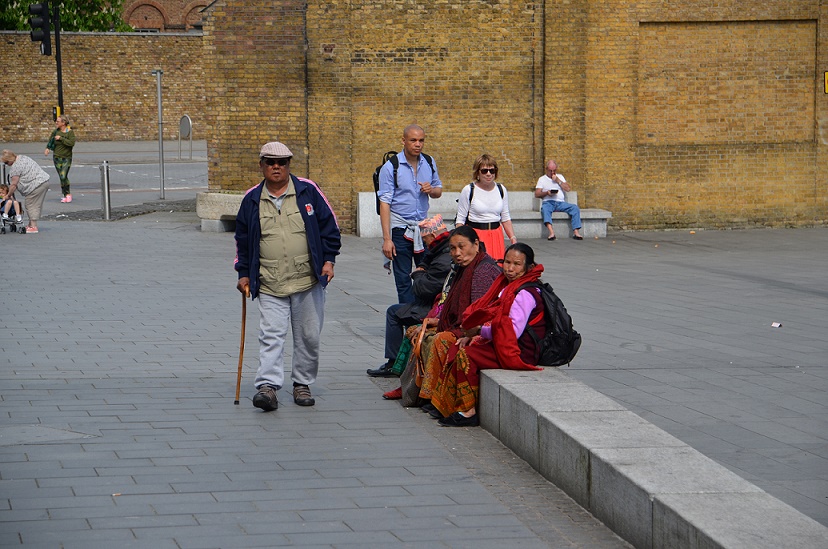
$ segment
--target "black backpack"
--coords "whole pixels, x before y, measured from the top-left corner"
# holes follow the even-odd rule
[[[393,168],[393,179],[395,188],[398,188],[398,182],[397,177],[399,164],[399,160],[397,156],[398,152],[394,151],[388,151],[383,156],[383,161],[375,170],[373,177],[373,181],[376,206],[376,212],[379,216],[380,210],[380,201],[378,196],[380,171],[385,164],[390,161]],[[427,162],[433,173],[434,169],[433,158],[424,153],[420,153]]]
[[[561,300],[554,292],[552,287],[548,283],[540,282],[531,282],[521,286],[520,289],[531,288],[539,288],[544,310],[543,318],[545,322],[545,334],[543,338],[539,338],[531,328],[526,330],[534,340],[539,350],[539,356],[537,364],[543,366],[558,366],[570,363],[579,350],[582,340],[581,336],[573,327],[572,320]]]

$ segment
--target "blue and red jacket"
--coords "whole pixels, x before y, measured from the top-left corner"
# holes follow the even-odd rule
[[[324,288],[328,282],[327,277],[320,274],[325,261],[335,262],[341,246],[340,230],[333,209],[324,194],[313,181],[297,177],[291,174],[300,213],[304,222],[313,269]],[[240,278],[249,277],[251,295],[254,299],[258,296],[260,285],[259,279],[261,226],[259,220],[259,206],[262,188],[265,184],[264,179],[260,184],[248,190],[242,201],[236,220],[235,238],[236,242],[236,255],[234,266]]]

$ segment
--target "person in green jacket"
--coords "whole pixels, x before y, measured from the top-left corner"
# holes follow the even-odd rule
[[[72,161],[72,151],[76,141],[76,137],[73,131],[69,126],[69,120],[64,114],[57,117],[55,122],[56,128],[50,136],[44,155],[48,156],[50,150],[54,152],[53,160],[60,182],[63,196],[61,203],[68,203],[72,202],[72,198],[68,174]]]

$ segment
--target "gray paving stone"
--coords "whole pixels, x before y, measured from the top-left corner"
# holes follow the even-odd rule
[[[441,519],[451,510],[460,522],[481,515],[516,517],[524,526],[507,545],[518,547],[621,547],[624,543],[522,463],[516,470],[509,452],[488,435],[441,430],[421,414],[378,399],[379,388],[364,376],[364,368],[382,360],[382,320],[394,288],[379,264],[378,244],[348,236],[328,298],[323,365],[315,391],[319,404],[313,410],[295,408],[284,390],[278,412],[260,415],[250,404],[256,360],[255,306],[249,308],[241,406],[233,406],[240,306],[233,284],[231,234],[201,233],[191,213],[151,214],[112,223],[44,220],[41,234],[2,242],[23,264],[60,264],[62,282],[74,290],[65,296],[42,291],[35,280],[19,280],[7,303],[21,312],[15,323],[1,318],[0,416],[21,424],[79,431],[96,437],[45,445],[25,444],[22,451],[0,446],[0,481],[36,481],[41,488],[76,491],[77,506],[28,511],[0,510],[0,539],[14,538],[21,528],[61,536],[49,520],[170,517],[199,517],[185,537],[171,531],[151,541],[151,547],[249,547],[293,543],[330,547],[329,533],[313,531],[332,521],[388,516]],[[757,456],[737,463],[798,502],[814,502],[811,513],[824,513],[825,499],[803,480],[778,480],[776,472],[791,469],[818,477],[826,456],[825,352],[826,260],[810,252],[826,245],[825,230],[732,232],[678,233],[617,234],[603,242],[531,242],[585,337],[584,347],[566,375],[585,380],[631,410],[663,418],[666,431],[681,430],[724,457],[735,448],[727,426],[707,433],[696,430],[704,407],[681,419],[692,402],[726,402],[740,418],[718,414],[711,425],[734,425],[737,443],[768,439],[783,444],[756,444]],[[278,534],[202,535],[199,525],[236,516],[222,524],[260,524],[270,512],[289,521],[308,513],[309,537],[289,539]],[[494,545],[486,533],[454,525],[439,543],[452,547]],[[343,495],[352,486],[382,501],[384,487],[393,506],[361,507]],[[402,546],[394,535],[378,541],[370,539],[336,540],[345,546]],[[257,502],[258,486],[290,497],[264,510]],[[148,547],[119,528],[106,533],[121,546]],[[96,547],[97,537],[81,540],[65,536],[64,547]],[[248,501],[218,502],[216,494],[248,494]],[[410,504],[436,496],[446,498],[447,505]],[[321,495],[309,505],[301,480]],[[109,495],[107,506],[83,505],[85,500]],[[176,504],[186,494],[206,495],[208,499]],[[761,454],[793,447],[805,454]],[[131,491],[140,503],[110,494]],[[27,471],[12,468],[27,461],[36,464]],[[783,321],[782,329],[770,329],[771,318]],[[400,488],[410,495],[399,500],[394,496]],[[403,462],[428,457],[417,466]],[[565,254],[566,265],[553,260]],[[475,497],[486,504],[464,502]]]

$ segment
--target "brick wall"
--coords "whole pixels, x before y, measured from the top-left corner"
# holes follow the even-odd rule
[[[290,171],[299,176],[308,177],[308,114],[306,92],[306,56],[304,44],[305,32],[303,2],[295,0],[246,0],[227,7],[221,1],[214,5],[204,25],[205,90],[208,97],[208,123],[211,129],[208,139],[208,173],[210,190],[240,190],[249,188],[261,180],[258,164],[258,153],[263,143],[276,140],[285,143],[294,154]],[[222,22],[220,26],[213,26],[214,19]]]
[[[333,201],[344,230],[353,230],[356,192],[371,190],[371,174],[384,151],[399,148],[402,127],[415,121],[427,129],[426,151],[435,157],[447,190],[458,190],[469,181],[472,160],[483,151],[497,156],[501,166],[500,180],[513,190],[532,188],[546,158],[554,157],[579,194],[581,206],[611,209],[616,228],[736,227],[822,224],[828,217],[828,97],[823,90],[823,72],[828,70],[828,6],[821,0],[641,0],[589,0],[512,2],[489,0],[311,2],[299,0],[217,0],[205,14],[204,35],[65,35],[64,72],[67,110],[85,139],[156,139],[155,66],[164,68],[165,129],[172,140],[181,114],[193,116],[196,137],[208,135],[210,189],[242,190],[258,182],[257,152],[262,143],[278,138],[294,151],[293,172],[319,181]],[[6,82],[44,82],[44,86],[12,85],[1,88],[0,135],[4,141],[42,140],[51,128],[50,110],[54,100],[54,58],[39,56],[27,33],[2,33],[2,55],[27,62],[7,65]]]
[[[828,211],[820,189],[826,183],[825,146],[818,143],[815,133],[821,111],[825,117],[826,96],[813,80],[815,65],[821,78],[817,48],[819,15],[817,1],[726,2],[642,2],[633,7],[621,1],[590,4],[591,29],[603,28],[602,38],[591,31],[586,60],[587,87],[585,103],[587,123],[584,192],[587,204],[598,204],[613,211],[615,226],[638,228],[769,226],[812,224],[825,221]]]
[[[342,227],[352,230],[356,192],[372,190],[371,175],[385,150],[401,148],[402,128],[413,122],[426,128],[426,152],[434,156],[446,189],[458,190],[470,181],[473,160],[485,151],[498,157],[501,181],[512,189],[530,189],[537,177],[542,154],[536,135],[542,112],[531,91],[540,85],[536,59],[531,54],[540,40],[540,24],[534,4],[454,1],[445,4],[377,1],[352,2],[347,5],[312,3],[306,13],[307,57],[302,57],[305,35],[281,32],[286,21],[290,29],[301,23],[300,14],[280,17],[279,47],[268,53],[251,44],[238,22],[261,12],[255,2],[223,1],[213,5],[205,22],[207,57],[208,80],[223,88],[207,95],[221,99],[226,85],[255,91],[258,103],[252,111],[215,102],[216,130],[210,142],[211,158],[221,160],[211,167],[211,188],[244,189],[259,177],[251,160],[265,138],[282,139],[297,153],[292,169],[299,175],[307,175],[321,184],[333,201]],[[276,11],[292,10],[304,2],[267,2]],[[239,64],[266,60],[266,66],[253,71],[236,71]],[[224,156],[247,157],[247,171],[234,159],[228,167]]]
[[[822,90],[814,84],[814,65],[821,83],[825,38],[818,22],[826,20],[818,0],[664,2],[655,0],[632,3],[620,0],[555,2],[444,1],[430,2],[355,0],[348,3],[308,2],[304,21],[291,17],[291,26],[305,24],[306,33],[280,34],[286,56],[276,58],[280,95],[255,93],[265,109],[276,114],[271,134],[300,149],[293,171],[316,179],[333,199],[344,228],[353,228],[354,192],[371,190],[370,176],[382,151],[399,148],[401,128],[412,121],[426,127],[428,152],[436,158],[446,189],[457,190],[468,181],[471,162],[482,151],[495,155],[502,165],[500,179],[511,189],[529,189],[541,173],[544,159],[554,157],[580,194],[582,206],[612,209],[614,226],[633,228],[708,227],[815,224],[826,220],[826,202],[818,188],[824,186],[828,116]],[[260,115],[230,105],[216,108],[215,155],[253,155],[260,142]],[[228,31],[218,65],[231,49],[248,50],[239,58],[262,58],[237,21],[257,16],[247,1],[221,0],[210,9],[211,26],[204,35]],[[215,166],[210,176],[213,188],[242,189],[259,177],[251,160],[246,170]],[[255,88],[267,73],[225,71],[210,78],[222,84]],[[302,10],[303,2],[279,2],[275,5]],[[307,43],[306,55],[294,54]]]
[[[112,33],[61,33],[64,108],[79,139],[88,141],[103,140],[155,140],[158,134],[157,89],[156,77],[150,73],[157,68],[162,68],[162,97],[165,139],[177,139],[178,123],[181,116],[187,114],[192,118],[194,139],[204,139],[206,130],[204,115],[205,101],[202,67],[202,36],[184,35]],[[57,105],[56,57],[39,55],[38,43],[32,43],[27,32],[1,32],[0,37],[0,55],[4,59],[18,59],[20,63],[7,63],[4,68],[0,105],[0,141],[7,142],[45,141],[53,128],[52,107]]]

